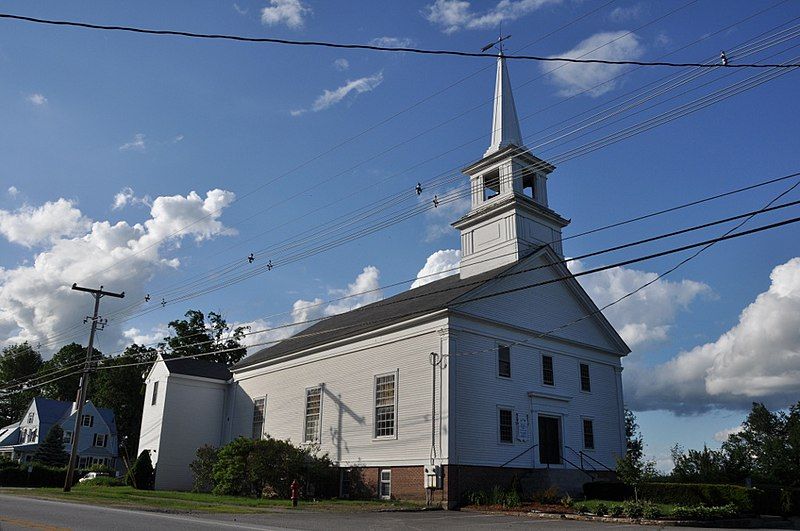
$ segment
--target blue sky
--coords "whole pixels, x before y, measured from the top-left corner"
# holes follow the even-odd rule
[[[258,251],[307,231],[316,235],[336,217],[406,191],[397,212],[419,207],[467,182],[455,179],[457,169],[481,157],[489,141],[494,64],[491,60],[205,41],[39,26],[3,20],[0,43],[0,337],[58,346],[60,340],[85,340],[85,329],[76,326],[91,303],[66,289],[74,280],[128,292],[125,302],[103,301],[111,321],[99,343],[109,353],[131,341],[163,338],[163,325],[190,308],[220,311],[231,321],[263,328],[332,313],[379,298],[378,292],[330,305],[307,304],[415,278],[431,255],[426,272],[454,263],[455,253],[433,253],[459,247],[457,232],[448,225],[464,212],[461,200],[204,296],[174,302],[168,289],[234,261],[233,271],[247,272],[246,255],[255,251],[257,266],[282,256]],[[193,31],[476,51],[502,31],[513,35],[507,50],[540,55],[576,56],[602,46],[592,57],[654,60],[680,48],[666,60],[706,61],[725,49],[732,61],[782,62],[799,55],[796,2],[658,2],[636,1],[381,2],[251,1],[235,2],[4,2],[3,11],[28,16]],[[564,236],[799,170],[798,75],[796,71],[656,128],[577,158],[564,153],[759,73],[716,71],[669,85],[663,92],[568,136],[591,109],[682,72],[663,69],[606,68],[510,61],[509,68],[526,145],[543,159],[560,161],[549,182],[550,206],[572,221]],[[751,399],[781,408],[800,392],[800,267],[797,229],[792,226],[717,245],[667,278],[607,313],[635,350],[625,361],[626,400],[637,410],[650,453],[667,467],[669,446],[715,444],[715,433],[738,426]],[[565,241],[565,254],[573,256],[657,233],[762,207],[796,181],[790,180],[649,221]],[[607,302],[679,261],[681,254],[582,280],[598,303]],[[667,246],[665,242],[585,262],[587,268]],[[445,174],[453,180],[416,198],[413,186]],[[675,245],[721,234],[728,226],[669,241]],[[755,218],[750,226],[791,216],[790,210]],[[115,311],[134,302],[142,302],[129,319]],[[276,332],[252,336],[252,341],[274,339]],[[338,242],[338,231],[319,241]],[[798,199],[796,189],[782,200]]]

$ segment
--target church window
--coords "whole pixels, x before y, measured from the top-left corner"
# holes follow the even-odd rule
[[[252,439],[257,440],[261,439],[263,436],[264,430],[265,410],[266,398],[259,398],[254,400],[254,410],[252,426]]]
[[[590,378],[589,365],[581,362],[580,366],[580,370],[581,390],[587,392],[591,392],[591,383]]]
[[[157,402],[158,390],[158,386],[159,382],[157,380],[153,385],[152,397],[151,401],[151,405],[155,405]]]
[[[388,374],[375,377],[375,427],[374,435],[376,438],[385,437],[394,437],[396,433],[396,374]]]
[[[542,378],[543,384],[553,386],[554,384],[554,377],[553,356],[543,355],[542,358]]]
[[[522,177],[522,183],[523,195],[524,195],[534,200],[534,192],[535,174],[531,172],[527,169]]]
[[[316,387],[306,390],[305,428],[304,431],[304,441],[308,443],[318,442],[320,438],[321,400],[322,396],[321,391],[321,387]]]
[[[512,419],[513,417],[511,409],[503,408],[498,409],[499,429],[499,439],[501,443],[513,443],[513,423]]]
[[[483,177],[483,200],[485,201],[499,195],[500,191],[500,176],[499,169],[487,173]]]
[[[511,366],[510,347],[506,345],[498,345],[498,376],[507,378],[511,378]]]
[[[583,435],[584,449],[594,449],[593,422],[591,419],[583,419]]]

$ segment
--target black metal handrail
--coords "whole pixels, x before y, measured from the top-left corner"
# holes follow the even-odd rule
[[[579,470],[584,473],[590,478],[594,481],[595,478],[591,473],[583,468],[578,466],[574,463],[569,460],[560,453],[559,454],[560,458],[565,462],[570,465],[577,470]],[[573,450],[571,448],[567,447],[571,450]]]
[[[597,463],[596,464],[610,472],[614,472],[614,470],[610,468],[606,465],[594,458],[589,454],[582,451],[577,451],[569,446],[564,446],[574,453],[580,456],[581,460],[581,468],[583,468],[583,459],[585,458],[590,461],[589,465],[591,466],[592,470],[598,470],[593,463]]]
[[[530,447],[526,449],[522,452],[504,463],[500,466],[501,468],[506,466],[507,465],[520,457],[529,451],[534,449],[539,444],[535,444]]]

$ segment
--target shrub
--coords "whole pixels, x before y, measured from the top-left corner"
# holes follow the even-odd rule
[[[595,509],[595,513],[599,516],[605,516],[608,514],[609,510],[606,504],[602,503],[598,503]]]
[[[214,486],[213,468],[217,461],[219,451],[216,447],[209,445],[204,445],[197,450],[196,455],[196,459],[190,464],[190,468],[194,474],[193,491],[198,492],[210,492]]]
[[[616,504],[617,505],[612,505],[609,510],[610,517],[611,516],[617,518],[624,516],[624,509],[622,505]]]
[[[560,501],[561,505],[567,508],[569,508],[573,507],[574,503],[574,499],[568,494],[566,494],[566,495],[562,497]]]
[[[679,519],[704,520],[719,518],[733,518],[739,514],[737,507],[731,504],[720,506],[705,506],[701,505],[691,506],[679,506],[674,509],[672,516]]]
[[[633,489],[621,482],[615,481],[598,481],[584,484],[583,489],[584,495],[589,499],[599,499],[615,501],[623,501],[634,496]]]
[[[130,485],[139,490],[152,490],[154,487],[155,474],[150,455],[149,450],[143,450],[128,471],[125,481],[127,485]]]
[[[531,497],[532,501],[545,504],[556,504],[561,500],[560,491],[557,486],[552,486],[546,489],[534,492]]]
[[[643,517],[644,511],[644,504],[641,502],[627,501],[622,504],[624,514],[630,518],[638,519]]]
[[[496,484],[490,492],[482,491],[474,491],[467,493],[465,497],[468,505],[497,505],[506,508],[513,508],[521,506],[521,498],[517,490],[513,488],[506,490]]]
[[[102,465],[99,464],[90,466],[88,469],[85,469],[85,472],[95,472],[103,474],[107,474],[113,477],[116,473],[116,471],[107,465]]]
[[[99,476],[92,479],[79,483],[78,487],[111,487],[124,486],[125,482],[119,479],[107,476]]]
[[[502,505],[505,508],[513,508],[521,506],[521,500],[518,491],[514,489],[510,489],[505,495]]]
[[[584,514],[590,512],[588,506],[585,504],[580,504],[579,506],[578,504],[577,510],[579,513]]]
[[[479,506],[488,504],[488,498],[487,494],[483,491],[471,491],[466,494],[466,500],[468,505],[474,505]]]
[[[640,484],[639,489],[639,495],[641,499],[687,506],[723,506],[729,504],[735,504],[740,511],[748,512],[753,510],[760,499],[758,490],[735,485],[711,484],[691,484],[653,482]],[[617,501],[623,501],[634,497],[633,489],[620,482],[592,482],[584,484],[584,493],[588,499],[599,499]]]
[[[657,519],[661,517],[662,513],[659,507],[655,504],[651,502],[643,502],[643,509],[642,513],[644,518],[649,519]]]
[[[26,463],[20,464],[15,462],[10,465],[4,463],[0,470],[0,486],[9,487],[63,487],[66,475],[66,468],[49,467],[38,463]],[[28,467],[32,468],[30,474],[28,472]]]
[[[793,515],[800,515],[800,488],[789,488],[777,486],[759,485],[757,489],[757,493],[754,505],[754,511],[760,514],[782,515],[786,516]]]

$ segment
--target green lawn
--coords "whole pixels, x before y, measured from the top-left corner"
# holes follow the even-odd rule
[[[91,487],[75,486],[69,494],[57,488],[37,488],[33,489],[7,488],[0,488],[0,493],[14,495],[100,505],[136,508],[166,511],[181,511],[227,513],[248,513],[293,510],[290,500],[272,500],[227,496],[216,496],[211,494],[170,491],[150,491],[136,490],[131,487]],[[412,509],[419,505],[408,502],[342,500],[325,500],[316,502],[300,501],[299,510],[346,511],[372,511],[392,509]]]

